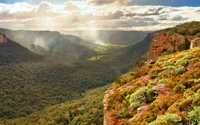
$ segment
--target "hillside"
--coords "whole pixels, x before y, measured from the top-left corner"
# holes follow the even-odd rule
[[[72,64],[78,62],[79,60],[83,60],[97,54],[98,53],[91,49],[93,49],[98,46],[98,45],[91,43],[91,44],[75,36],[69,36],[63,35],[58,32],[50,31],[31,31],[15,30],[15,31],[4,29],[0,29],[0,32],[4,33],[7,37],[27,48],[31,51],[38,54],[42,55],[50,59],[52,59],[65,64]]]
[[[94,49],[100,46],[100,45],[90,42],[88,42],[84,40],[77,36],[71,35],[66,35],[62,34],[65,38],[79,45],[84,46],[91,49]]]
[[[160,31],[153,34],[152,41],[150,45],[148,55],[147,54],[148,59],[142,66],[139,62],[143,63],[146,59],[142,56],[138,63],[140,66],[125,74],[117,79],[109,88],[106,92],[104,99],[104,125],[116,125],[120,124],[129,125],[156,125],[160,124],[173,125],[195,125],[200,124],[199,105],[200,107],[200,90],[199,92],[200,84],[199,80],[200,76],[200,64],[199,66],[200,58],[200,49],[199,45],[200,41],[196,35],[200,32],[200,30],[194,34],[187,34],[183,35],[178,33],[172,32],[172,30],[186,26],[192,29],[199,26],[199,22],[191,22],[180,25],[176,27]],[[190,45],[192,45],[190,50]]]
[[[89,124],[101,125],[103,122],[103,106],[102,101],[104,94],[105,89],[106,91],[107,85],[103,87],[99,88],[87,91],[87,92],[83,94],[82,98],[79,100],[75,100],[67,102],[53,106],[47,108],[41,111],[37,112],[34,113],[26,117],[10,120],[2,122],[2,124],[9,125],[14,125],[12,124],[19,125],[25,124],[30,125],[42,125],[49,124],[53,125],[60,124],[69,125],[67,124],[74,125],[91,125]]]
[[[146,38],[139,42],[133,45],[128,46],[118,50],[112,52],[107,54],[105,57],[103,57],[101,61],[105,63],[106,64],[110,64],[110,67],[113,69],[118,71],[119,73],[120,74],[125,73],[130,69],[134,67],[134,63],[136,63],[137,59],[141,56],[147,53],[151,42],[152,41],[153,33],[149,33]],[[119,66],[121,70],[118,70]]]
[[[9,39],[8,38],[6,43],[0,43],[0,53],[1,63],[0,68],[1,72],[0,79],[1,79],[0,84],[0,119],[4,121],[5,120],[27,116],[37,111],[42,110],[47,107],[64,102],[76,99],[80,99],[85,91],[91,89],[103,86],[111,82],[124,72],[125,72],[132,67],[132,63],[126,64],[128,65],[123,65],[124,61],[118,61],[119,57],[130,61],[136,60],[137,56],[146,52],[148,47],[143,51],[136,56],[134,56],[124,49],[116,52],[111,53],[100,60],[96,61],[86,61],[79,62],[73,65],[66,65],[62,64],[49,60],[44,57],[38,55],[31,52],[27,49]],[[130,47],[129,51],[136,51],[142,47],[141,45],[132,50],[134,46]],[[44,50],[46,49],[40,46],[40,50]],[[99,105],[101,101],[98,101],[97,105]],[[100,119],[103,119],[102,114]],[[38,47],[37,45],[32,47]]]
[[[71,43],[62,43],[65,38],[59,37],[54,37],[53,41],[58,39],[58,44],[60,41],[63,46],[56,46],[54,42],[51,45],[58,48],[56,53],[60,55],[59,56],[53,55],[53,51],[48,51],[47,56],[43,55],[46,51],[45,46],[29,45],[34,49],[38,49],[35,52],[40,54],[42,52],[41,56],[31,52],[27,49],[19,44],[9,39],[8,38],[6,43],[0,43],[0,53],[1,63],[0,68],[1,72],[0,79],[1,79],[0,84],[0,119],[10,119],[27,116],[32,113],[36,111],[41,110],[48,106],[50,106],[71,100],[81,98],[82,93],[89,89],[103,86],[111,82],[124,72],[125,72],[133,66],[132,62],[139,56],[147,51],[148,47],[136,56],[133,56],[133,54],[129,54],[128,51],[136,51],[141,49],[142,45],[136,47],[132,46],[127,50],[124,48],[120,50],[115,51],[106,55],[101,59],[97,61],[93,61],[83,60],[72,64],[74,65],[66,65],[62,63],[58,63],[59,57],[64,58],[63,53],[72,49],[64,49],[70,47]],[[36,35],[43,37],[47,40],[50,39],[52,34],[56,35],[56,32],[42,32],[38,31],[33,33],[35,35],[35,39],[37,39]],[[18,35],[15,36],[20,37],[20,33],[26,35],[26,41],[32,40],[33,36],[28,36],[32,34],[32,31],[17,31]],[[123,61],[119,61],[120,57],[130,62],[126,65],[122,65],[125,63]],[[44,57],[55,56],[56,60],[50,60]],[[84,50],[85,47],[81,48],[76,50]],[[80,53],[84,51],[80,51]]]
[[[80,98],[82,93],[89,89],[99,87],[107,84],[116,78],[116,74],[115,71],[109,68],[108,65],[103,65],[105,64],[99,62],[87,63],[77,65],[69,66],[54,62],[31,52],[27,49],[9,39],[8,38],[6,43],[0,43],[0,72],[1,70],[0,79],[0,119],[5,118],[14,118],[28,115],[34,112],[46,108],[44,107],[67,101],[68,100],[76,99]]]
[[[200,47],[196,48],[166,56],[160,57],[135,71],[132,71],[118,78],[111,86],[104,98],[105,117],[105,121],[108,125],[121,124],[137,124],[144,125],[148,123],[150,125],[166,123],[169,124],[182,124],[186,125],[191,124],[195,125],[200,121],[200,117],[198,113],[200,104],[199,99],[200,101],[200,80],[199,82],[200,74],[200,64],[199,66],[200,58]]]

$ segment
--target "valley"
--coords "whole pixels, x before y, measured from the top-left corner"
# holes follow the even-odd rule
[[[96,45],[93,49],[82,41],[80,42],[81,44],[74,43],[67,39],[65,35],[62,35],[56,32],[44,31],[36,32],[38,31],[13,31],[5,29],[1,29],[2,33],[5,33],[8,41],[0,44],[0,52],[1,64],[0,68],[1,72],[0,77],[1,82],[0,87],[0,101],[2,102],[0,105],[1,112],[0,113],[2,124],[7,124],[7,120],[22,117],[28,116],[33,113],[44,109],[47,107],[65,102],[84,98],[83,94],[88,90],[97,88],[108,84],[115,80],[118,76],[127,71],[133,66],[133,63],[138,57],[146,52],[148,47],[143,49],[141,52],[133,49],[138,47],[134,45],[128,46],[117,45],[107,46],[104,47],[109,47],[109,51],[103,51],[104,57],[95,61],[86,60],[91,57],[100,55],[103,53],[93,50],[98,46]],[[48,43],[47,48],[37,45],[32,41],[35,41],[37,35]],[[100,103],[103,98],[102,96],[98,101],[97,105],[104,107]],[[130,51],[137,51],[137,54],[129,54]],[[70,57],[74,58],[77,54],[77,59],[71,59]],[[127,62],[121,61],[122,60],[127,60]],[[19,41],[17,43],[13,40]],[[142,43],[137,46],[140,47]],[[69,51],[70,48],[73,51]],[[84,56],[80,54],[86,54]],[[101,91],[101,92],[103,96],[103,91]],[[77,39],[77,37],[73,36]]]
[[[75,125],[79,124],[83,125],[94,124],[107,124],[113,125],[118,123],[122,124],[137,124],[139,119],[133,119],[138,115],[143,115],[136,112],[140,106],[148,105],[157,97],[162,98],[157,91],[149,90],[147,101],[139,100],[140,104],[135,102],[131,98],[144,86],[157,88],[157,82],[164,83],[158,79],[168,79],[175,75],[179,78],[179,75],[187,75],[187,73],[195,73],[194,79],[195,91],[198,95],[198,66],[199,59],[198,55],[199,51],[199,47],[189,50],[191,41],[198,38],[198,31],[194,34],[190,33],[193,28],[198,26],[200,22],[189,22],[170,29],[166,29],[158,32],[150,33],[142,40],[133,44],[127,45],[108,44],[104,46],[96,44],[90,44],[84,40],[75,36],[63,35],[57,32],[45,31],[14,31],[5,29],[1,29],[2,33],[6,34],[6,38],[5,42],[0,43],[0,82],[0,102],[0,124],[7,125],[18,124],[16,125],[26,124],[30,125],[37,124],[70,124]],[[172,56],[174,61],[186,59],[183,55],[192,55],[193,61],[180,62],[177,70],[168,68],[168,63]],[[170,90],[171,83],[166,84],[170,84],[166,91],[174,93],[173,91],[178,92],[184,92],[178,94],[183,94],[186,89],[181,89],[178,83],[175,89]],[[41,44],[36,45],[33,41],[38,38],[35,38],[38,34],[45,44],[48,43],[47,48],[42,47]],[[190,29],[185,30],[185,34],[181,34],[174,30],[178,27],[184,27],[186,24]],[[152,113],[151,120],[145,119],[139,123],[155,122],[157,123],[156,117]],[[190,72],[182,68],[182,63],[186,64],[195,69]],[[27,35],[30,41],[19,42]],[[198,101],[189,106],[198,106]],[[165,73],[161,76],[157,74],[163,71]],[[174,102],[172,98],[172,103],[168,104],[169,108]],[[166,107],[162,112],[168,111]],[[139,106],[134,107],[132,103]],[[129,101],[124,100],[125,96]],[[181,121],[185,124],[188,121]],[[197,67],[193,67],[193,62]],[[198,100],[198,96],[193,99]],[[117,107],[119,103],[122,107]],[[128,119],[132,118],[130,123]],[[177,95],[177,99],[181,98]],[[182,79],[187,80],[185,77]],[[18,42],[12,41],[17,40]],[[72,42],[74,40],[77,42]]]
[[[200,125],[200,15],[200,4],[199,0],[173,0],[169,1],[163,0],[0,0],[0,125]]]

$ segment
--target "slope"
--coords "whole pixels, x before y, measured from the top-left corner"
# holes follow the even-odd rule
[[[106,64],[110,64],[110,67],[116,71],[117,71],[119,75],[124,73],[134,66],[134,63],[136,63],[137,59],[141,56],[147,53],[148,51],[149,46],[152,40],[153,34],[154,33],[149,33],[146,38],[141,41],[137,43],[123,48],[109,53],[104,57],[102,58],[102,62],[104,62]]]
[[[2,121],[2,124],[9,125],[14,125],[12,124],[19,125],[25,124],[30,125],[36,125],[41,124],[39,125],[48,124],[54,125],[58,124],[83,125],[91,125],[89,124],[101,125],[103,122],[103,106],[102,101],[104,94],[105,89],[106,91],[107,85],[103,87],[87,91],[82,97],[80,100],[69,101],[64,103],[49,107],[41,111],[37,112],[34,113],[26,117],[10,120],[6,121]]]
[[[137,68],[136,68],[120,77],[115,81],[107,91],[104,97],[104,107],[105,111],[104,118],[104,124],[107,125],[121,124],[132,125],[138,124],[139,125],[147,125],[166,124],[189,125],[187,124],[195,125],[200,123],[200,117],[198,113],[200,104],[200,94],[199,92],[200,84],[199,80],[200,76],[200,64],[200,41],[198,37],[200,27],[200,22],[189,22],[177,26],[173,28],[167,29],[154,33],[152,39],[147,56],[148,56],[148,60]],[[181,32],[181,34],[175,30],[183,28],[185,33]],[[143,56],[139,61],[144,62]]]
[[[14,42],[9,39],[5,38],[7,39],[6,41],[8,42],[4,43],[0,43],[0,55],[1,59],[0,61],[1,65],[3,65],[11,63],[17,63],[31,61],[35,60],[42,59],[42,57],[30,52],[29,50]],[[2,35],[1,32],[0,35]]]
[[[200,101],[200,80],[199,82],[200,74],[200,64],[200,47],[195,47],[197,48],[190,49],[186,51],[180,52],[174,54],[161,57],[138,69],[139,70],[132,71],[118,78],[111,86],[107,91],[107,93],[104,99],[105,113],[105,123],[110,125],[117,124],[134,124],[147,125],[165,124],[181,124],[185,125],[192,124],[198,124],[200,120],[198,112],[200,104],[199,99]]]
[[[43,57],[35,54],[31,52],[27,49],[16,43],[8,39],[6,43],[0,43],[0,81],[0,118],[14,118],[28,115],[36,111],[43,109],[48,106],[60,103],[65,101],[79,98],[84,91],[94,88],[102,86],[112,81],[116,76],[115,72],[106,65],[98,62],[92,63],[89,62],[84,64],[69,66],[54,62]]]
[[[87,47],[91,49],[94,49],[100,46],[99,44],[91,43],[93,42],[88,42],[84,40],[77,36],[71,35],[66,35],[62,34],[65,38],[79,45]]]
[[[96,55],[97,53],[89,48],[89,43],[78,38],[74,36],[70,36],[69,38],[65,35],[60,34],[59,32],[47,31],[27,31],[19,30],[14,31],[5,29],[0,29],[0,32],[4,33],[7,37],[19,43],[33,52],[44,56],[51,59],[64,63],[69,64],[77,62],[80,60]],[[78,41],[82,43],[77,45],[77,41],[72,42],[71,40],[80,40]]]

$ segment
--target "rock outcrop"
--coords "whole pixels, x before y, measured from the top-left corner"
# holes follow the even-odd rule
[[[5,35],[1,33],[0,34],[0,43],[6,43],[7,41],[7,39]]]
[[[190,43],[187,39],[187,38],[182,35],[176,33],[164,32],[157,32],[159,33],[155,33],[152,40],[151,44],[149,48],[148,57],[149,60],[154,59],[162,55],[164,55],[179,51],[186,50],[184,49],[189,49]]]
[[[197,46],[200,46],[200,37],[197,38],[191,41],[190,48],[193,48]]]
[[[107,110],[108,104],[108,100],[109,96],[113,93],[113,90],[107,90],[105,93],[104,100],[103,98],[104,109],[105,113],[104,111],[104,123],[102,124],[107,125],[112,125],[113,124],[111,118],[109,111]]]

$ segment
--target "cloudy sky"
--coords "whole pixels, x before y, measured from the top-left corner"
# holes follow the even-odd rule
[[[87,29],[96,30],[156,30],[177,25],[177,24],[189,21],[200,21],[200,0],[48,0],[44,1],[38,0],[0,0],[0,27],[3,28],[14,29],[37,30],[58,30],[56,31],[65,30],[89,30]]]

